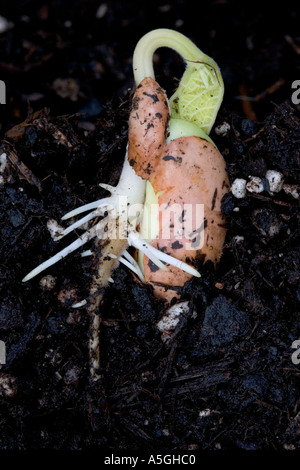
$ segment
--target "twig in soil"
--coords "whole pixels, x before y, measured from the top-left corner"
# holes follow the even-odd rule
[[[252,103],[257,103],[263,100],[270,95],[276,92],[285,84],[285,81],[282,77],[273,84],[261,92],[252,97],[248,95],[248,90],[245,84],[239,84],[239,90],[240,94],[234,98],[242,101],[242,106],[245,116],[249,119],[253,121],[257,121],[257,116],[254,110]]]
[[[293,38],[289,35],[285,35],[285,39],[287,43],[291,46],[297,55],[300,55],[300,46],[299,46],[294,42]]]
[[[257,116],[254,110],[252,102],[254,101],[254,99],[248,96],[248,90],[245,84],[240,84],[239,87],[239,96],[236,96],[236,99],[241,100],[242,107],[244,115],[250,120],[253,121],[257,121]]]
[[[170,387],[166,394],[167,397],[175,392],[177,396],[195,392],[199,393],[219,384],[228,382],[232,377],[231,367],[234,363],[234,358],[226,358],[217,362],[213,362],[208,364],[204,364],[200,367],[190,371],[188,374],[183,374],[177,377],[170,379],[169,386]]]
[[[260,194],[254,193],[249,193],[249,196],[254,198],[262,200],[262,201],[271,202],[278,205],[288,207],[293,207],[294,204],[288,202],[282,201],[264,196]]]
[[[128,432],[132,433],[135,438],[138,438],[142,440],[142,441],[149,442],[152,440],[150,436],[138,426],[135,424],[126,419],[122,419],[121,422],[125,428],[126,430],[127,428]]]
[[[39,192],[41,192],[41,185],[40,181],[26,165],[19,159],[13,146],[9,142],[5,141],[4,140],[4,145],[3,149],[13,167],[19,172],[20,176],[24,179],[30,184],[36,186]]]
[[[160,382],[159,389],[159,394],[161,394],[161,393],[165,387],[166,382],[170,374],[174,360],[178,344],[177,341],[173,341],[175,342],[173,343],[167,360],[167,364],[164,372]]]

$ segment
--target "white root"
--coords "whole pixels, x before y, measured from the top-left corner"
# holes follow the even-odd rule
[[[130,254],[126,249],[123,254],[123,257],[129,262],[131,266],[135,267],[137,275],[142,282],[145,282],[145,279],[143,274],[137,262]]]
[[[157,249],[151,245],[141,238],[138,232],[131,231],[128,235],[128,239],[129,245],[131,245],[143,252],[152,262],[162,269],[167,270],[167,267],[162,262],[172,265],[196,277],[201,277],[200,273],[196,269],[189,265]]]
[[[133,272],[137,275],[142,282],[145,282],[145,279],[139,267],[133,258],[132,258],[131,262],[124,258],[126,257],[121,257],[120,256],[119,261],[127,267]],[[122,255],[124,256],[124,254]]]
[[[103,198],[98,200],[91,203],[86,204],[75,209],[69,212],[62,217],[61,220],[66,220],[77,215],[88,211],[93,209],[97,209],[100,204],[104,205],[102,204],[110,203],[111,199],[112,198]]]
[[[36,276],[49,267],[53,265],[67,256],[74,251],[81,247],[93,238],[96,237],[97,233],[96,227],[93,227],[92,229],[85,233],[80,237],[72,243],[52,257],[38,266],[29,273],[23,278],[22,282],[26,282]]]

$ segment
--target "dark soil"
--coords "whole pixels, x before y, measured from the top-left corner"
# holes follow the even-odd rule
[[[223,137],[212,131],[212,136],[226,160],[231,184],[236,178],[263,177],[268,169],[280,170],[287,184],[299,185],[300,123],[299,108],[291,102],[292,82],[300,78],[300,44],[298,11],[286,3],[274,17],[264,2],[207,2],[202,15],[197,15],[189,1],[159,2],[105,2],[99,19],[96,12],[101,2],[90,0],[37,2],[33,0],[1,2],[0,14],[12,23],[0,36],[0,78],[6,83],[7,105],[1,105],[1,153],[6,152],[9,158],[0,189],[1,273],[0,340],[5,342],[7,355],[0,371],[0,450],[72,449],[121,451],[125,449],[170,451],[203,450],[297,450],[300,442],[299,364],[292,362],[293,342],[300,339],[299,304],[300,300],[299,199],[282,191],[271,195],[267,185],[262,193],[248,193],[244,199],[237,199],[230,193],[223,201],[223,210],[227,217],[228,233],[221,261],[216,271],[207,263],[200,267],[202,278],[190,281],[185,287],[182,298],[190,302],[190,312],[183,316],[168,343],[163,342],[156,325],[163,312],[163,304],[154,298],[150,287],[137,281],[124,266],[114,272],[114,283],[107,288],[101,308],[101,381],[90,383],[88,355],[89,321],[85,309],[71,309],[72,302],[87,297],[91,278],[90,261],[76,252],[25,285],[21,280],[30,270],[76,238],[73,234],[58,243],[53,241],[47,228],[48,219],[58,220],[68,210],[106,195],[99,182],[116,184],[121,170],[127,141],[127,123],[133,84],[131,58],[136,42],[145,32],[158,27],[169,27],[183,32],[220,64],[227,92],[215,125],[230,123],[230,131]],[[156,57],[157,79],[169,92],[180,77],[182,66],[176,54],[163,50]],[[54,277],[54,284],[48,291],[40,285],[41,278],[48,274]],[[64,96],[59,79],[70,79],[68,93]]]

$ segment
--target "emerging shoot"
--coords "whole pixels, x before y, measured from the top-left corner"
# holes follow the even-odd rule
[[[215,121],[216,116],[222,101],[224,92],[224,86],[222,77],[218,66],[213,59],[205,54],[190,40],[182,34],[168,29],[157,29],[146,34],[138,43],[135,50],[133,58],[133,66],[136,82],[141,82],[146,76],[155,79],[153,67],[153,54],[159,47],[167,47],[172,49],[181,55],[186,65],[186,69],[181,79],[180,84],[176,91],[169,100],[172,118],[179,118],[194,123],[208,135]]]

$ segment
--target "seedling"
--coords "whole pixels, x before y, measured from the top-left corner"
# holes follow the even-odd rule
[[[22,281],[27,281],[95,238],[95,273],[91,287],[88,308],[94,319],[94,333],[91,340],[92,373],[96,378],[96,370],[99,365],[98,338],[99,316],[94,313],[100,303],[103,289],[111,279],[112,273],[120,261],[126,265],[143,281],[152,282],[155,294],[168,301],[176,294],[173,287],[181,286],[192,276],[200,276],[192,261],[200,255],[217,263],[221,252],[226,232],[222,220],[220,200],[229,187],[224,160],[207,134],[210,132],[223,97],[224,88],[221,74],[217,64],[182,34],[168,29],[159,29],[146,34],[137,44],[133,57],[133,69],[136,87],[129,123],[129,139],[123,167],[118,185],[114,187],[101,182],[100,186],[110,192],[110,196],[90,203],[73,210],[64,216],[63,221],[86,212],[89,213],[59,233],[57,240],[100,215],[101,220],[72,243],[29,273]],[[176,92],[169,100],[155,79],[153,67],[153,53],[160,47],[172,48],[181,55],[187,66]],[[189,224],[190,234],[185,233],[188,222],[185,218],[185,210],[180,211],[181,222],[185,223],[178,234],[171,230],[167,245],[162,243],[161,210],[172,203],[182,207],[183,199],[189,205],[203,204],[205,218],[199,226]],[[177,247],[181,245],[178,235],[191,245],[188,255]],[[134,257],[127,249],[132,246],[139,251],[138,257]],[[202,246],[194,241],[202,237]],[[150,210],[158,205],[158,212]]]

